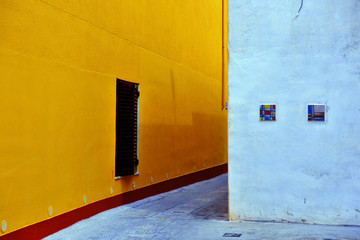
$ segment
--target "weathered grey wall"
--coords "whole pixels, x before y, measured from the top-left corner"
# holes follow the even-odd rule
[[[230,215],[232,219],[270,220],[330,224],[349,224],[360,225],[360,0],[321,0],[315,1],[305,0],[300,14],[296,16],[302,0],[229,0],[229,159]],[[307,122],[307,104],[317,104],[327,104],[326,122]],[[277,104],[277,122],[259,122],[259,105],[265,103]]]

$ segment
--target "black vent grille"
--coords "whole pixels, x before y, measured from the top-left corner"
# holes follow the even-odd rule
[[[138,96],[139,98],[138,84],[132,83],[117,79],[117,86],[116,109],[116,151],[115,156],[116,160],[115,163],[115,176],[121,176],[132,175],[137,172],[138,164],[137,143],[138,129]]]

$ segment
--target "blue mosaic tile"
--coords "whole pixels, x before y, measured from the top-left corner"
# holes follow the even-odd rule
[[[260,121],[275,121],[276,119],[276,105],[260,105]]]
[[[325,105],[308,105],[308,121],[325,121]]]

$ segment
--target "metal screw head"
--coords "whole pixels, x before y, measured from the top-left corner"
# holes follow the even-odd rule
[[[52,206],[49,206],[48,211],[48,215],[51,216],[53,212],[53,210]]]
[[[1,223],[1,232],[5,232],[7,228],[7,224],[5,220],[4,219]]]

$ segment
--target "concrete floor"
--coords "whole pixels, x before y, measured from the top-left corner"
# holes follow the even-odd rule
[[[360,227],[299,224],[256,222],[245,221],[241,222],[227,222],[227,193],[227,173],[215,178],[184,187],[173,191],[147,198],[136,202],[103,212],[73,225],[46,238],[47,240],[70,239],[76,240],[101,239],[111,240],[124,239],[128,240],[135,239],[152,239],[156,240],[175,239],[237,239],[241,240],[264,239],[292,239],[318,239],[322,240],[329,239],[360,239]],[[224,237],[226,233],[243,234],[239,237]]]

